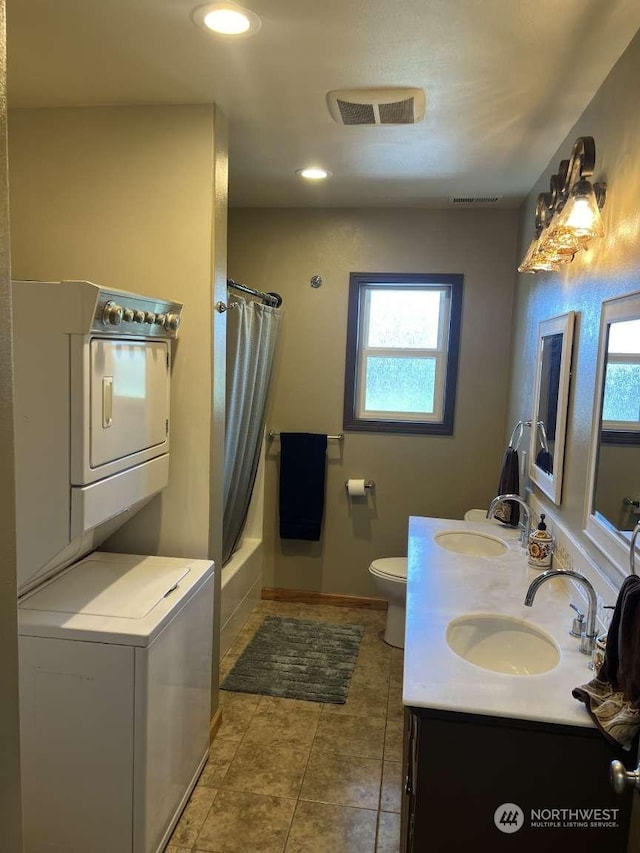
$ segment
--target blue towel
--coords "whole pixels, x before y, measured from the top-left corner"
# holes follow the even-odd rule
[[[304,433],[281,433],[279,504],[280,520],[279,518],[280,538],[314,541],[320,540],[324,506],[327,435]]]

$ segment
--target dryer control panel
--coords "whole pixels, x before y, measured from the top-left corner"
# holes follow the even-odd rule
[[[91,332],[108,333],[115,333],[119,335],[171,338],[176,338],[181,319],[182,304],[176,302],[160,300],[125,292],[100,288],[96,308],[91,327]]]

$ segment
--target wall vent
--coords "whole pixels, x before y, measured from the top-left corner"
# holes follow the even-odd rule
[[[421,89],[406,87],[376,89],[335,90],[327,93],[327,103],[332,118],[338,123],[344,125],[366,125],[370,126],[412,124],[423,120],[425,111],[425,96]]]
[[[502,198],[502,196],[456,196],[454,197],[449,197],[449,203],[453,205],[464,205],[468,206],[473,205],[479,206],[480,205],[484,206],[497,204]]]

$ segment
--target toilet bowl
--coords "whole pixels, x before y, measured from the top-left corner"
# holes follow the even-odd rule
[[[369,567],[369,571],[380,593],[388,602],[387,619],[384,638],[385,642],[397,648],[404,648],[406,599],[407,557],[393,557],[374,560]]]

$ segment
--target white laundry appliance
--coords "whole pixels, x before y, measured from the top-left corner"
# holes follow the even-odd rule
[[[21,743],[25,853],[154,853],[163,849],[207,757],[209,737],[213,604],[213,565],[210,561],[97,552],[96,547],[168,483],[170,352],[181,318],[181,304],[103,288],[85,281],[47,282],[13,282]]]

